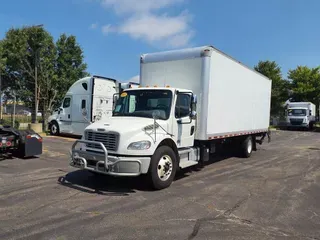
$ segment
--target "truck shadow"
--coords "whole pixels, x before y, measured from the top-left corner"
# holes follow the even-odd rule
[[[59,177],[58,183],[64,186],[80,191],[87,193],[94,194],[109,196],[128,196],[138,191],[142,191],[146,192],[150,191],[154,191],[148,184],[146,176],[132,177],[115,177],[90,173],[89,171],[83,170],[77,170],[72,172],[68,173],[64,176]],[[223,152],[210,157],[210,161],[206,164],[200,166],[196,166],[181,170],[177,172],[174,182],[178,181],[181,179],[189,177],[193,172],[201,171],[201,169],[205,167],[215,163],[235,156],[235,153],[229,152]]]
[[[207,162],[206,163],[193,166],[190,167],[185,169],[182,169],[176,173],[175,181],[179,181],[179,180],[187,177],[191,175],[190,174],[202,171],[205,168],[211,165],[230,158],[234,157],[238,157],[237,153],[232,151],[222,150],[215,154],[210,156],[210,160]]]
[[[136,192],[136,190],[144,191],[148,191],[150,190],[144,180],[144,177],[123,177],[119,178],[105,175],[96,175],[85,170],[78,170],[69,173],[64,176],[59,177],[58,183],[64,186],[84,192],[94,194],[110,196],[128,196],[131,194]]]
[[[41,157],[37,156],[33,156],[25,157],[15,154],[2,154],[4,155],[0,155],[0,161],[11,160],[27,160],[38,159]]]

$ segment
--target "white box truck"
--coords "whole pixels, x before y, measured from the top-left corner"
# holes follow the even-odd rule
[[[215,146],[229,142],[239,150],[244,157],[249,157],[256,148],[256,143],[261,144],[265,136],[269,136],[270,103],[271,91],[271,80],[244,65],[211,46],[193,48],[146,54],[141,55],[140,76],[140,87],[135,89],[128,89],[121,92],[113,112],[113,116],[104,122],[93,123],[85,129],[82,139],[75,141],[70,152],[71,156],[70,165],[77,168],[86,169],[94,173],[101,173],[116,176],[137,176],[143,174],[147,174],[154,189],[162,189],[170,186],[177,170],[209,161],[210,154],[215,152]]]
[[[298,128],[296,127],[303,128],[312,129],[314,125],[316,122],[316,105],[310,102],[289,102],[286,107],[286,127],[289,128]]]
[[[119,92],[119,88],[124,89],[134,86],[135,88],[138,84],[129,82],[127,83],[121,83],[115,79],[95,75],[87,77],[78,80],[69,88],[64,98],[60,107],[54,111],[54,112],[48,119],[48,127],[51,135],[59,135],[62,133],[76,135],[82,135],[86,127],[92,123],[97,121],[106,119],[112,116],[112,112],[114,103],[114,95]]]

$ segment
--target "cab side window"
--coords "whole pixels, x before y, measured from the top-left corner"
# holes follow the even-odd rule
[[[71,99],[70,97],[66,97],[64,100],[63,104],[63,108],[66,108],[70,107]]]
[[[192,95],[186,94],[179,94],[177,97],[176,105],[175,110],[175,117],[177,118],[181,118],[189,116],[190,112],[191,96]]]

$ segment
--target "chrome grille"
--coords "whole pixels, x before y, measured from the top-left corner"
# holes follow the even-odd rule
[[[291,124],[294,125],[301,125],[303,123],[303,119],[295,118],[291,118],[290,121]]]
[[[115,132],[102,132],[90,131],[86,131],[85,134],[85,140],[93,141],[102,142],[108,151],[117,151],[118,147],[119,138],[119,134]],[[85,145],[89,148],[101,149],[101,145],[92,143],[88,143]]]

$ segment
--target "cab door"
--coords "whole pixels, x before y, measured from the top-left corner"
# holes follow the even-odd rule
[[[189,147],[194,145],[195,124],[195,120],[194,120],[190,118],[191,108],[192,94],[190,93],[178,93],[176,99],[175,107],[174,111],[173,126],[174,137],[176,141],[177,145],[178,148]]]
[[[62,108],[60,108],[59,119],[60,123],[61,123],[60,127],[60,131],[63,132],[69,133],[72,132],[71,126],[72,120],[72,115],[71,117],[72,110],[71,112],[72,102],[72,96],[68,96],[68,95],[64,98]]]

